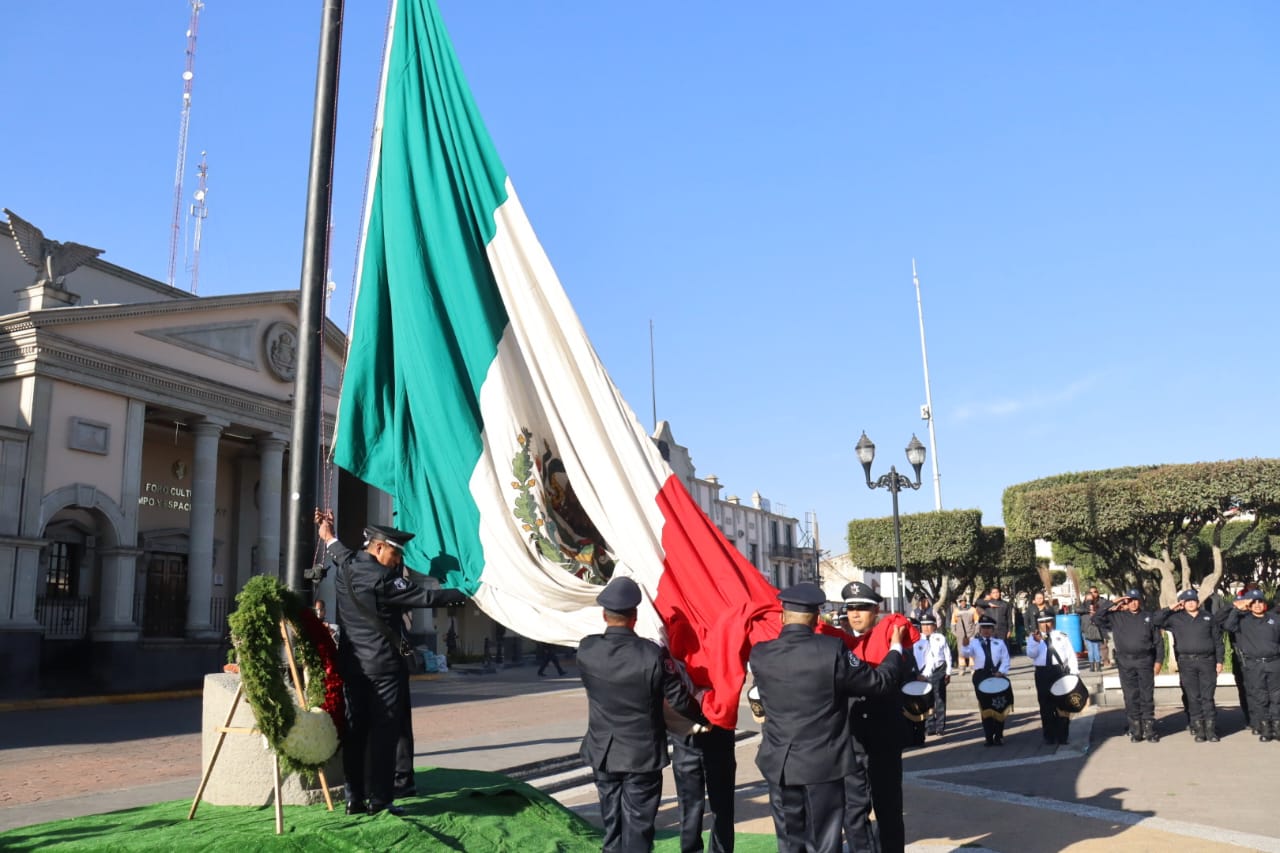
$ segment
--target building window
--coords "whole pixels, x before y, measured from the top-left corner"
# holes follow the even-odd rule
[[[758,568],[759,566],[759,546],[755,543],[749,543],[749,560],[752,565]]]
[[[776,520],[770,521],[770,544],[775,545],[779,543],[778,528],[778,524]]]
[[[51,544],[45,594],[50,597],[72,597],[75,593],[75,545],[63,542],[55,542]]]

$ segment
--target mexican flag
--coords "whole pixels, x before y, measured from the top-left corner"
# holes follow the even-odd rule
[[[604,628],[596,597],[607,578],[628,574],[645,591],[637,632],[669,645],[696,683],[712,689],[702,704],[713,723],[734,725],[750,642],[777,635],[775,589],[719,532],[677,479],[606,373],[535,235],[477,110],[432,0],[397,0],[386,56],[350,342],[333,451],[338,465],[396,498],[396,526],[417,534],[406,552],[406,563],[464,591],[492,618],[531,639],[569,646]]]

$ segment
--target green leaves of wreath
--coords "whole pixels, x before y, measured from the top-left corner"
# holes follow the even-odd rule
[[[325,703],[328,675],[333,670],[332,661],[327,668],[318,648],[309,640],[299,621],[307,606],[301,597],[284,587],[273,576],[258,576],[251,579],[236,597],[237,609],[229,618],[232,640],[246,697],[256,717],[257,726],[280,761],[282,772],[313,776],[325,763],[305,764],[288,754],[283,747],[285,739],[296,722],[298,708],[285,683],[286,664],[282,656],[281,618],[287,620],[295,627],[293,647],[296,662],[309,674],[304,686],[306,707],[319,708]]]

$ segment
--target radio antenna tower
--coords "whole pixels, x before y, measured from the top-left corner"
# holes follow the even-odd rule
[[[181,214],[189,122],[199,15],[204,3],[200,0],[190,0],[192,11],[189,26],[186,33],[187,41],[183,78],[183,99],[181,115],[173,200],[173,210],[169,250],[167,284],[174,286],[181,227]]]
[[[207,218],[208,213],[206,204],[207,194],[207,177],[208,173],[207,158],[207,152],[202,151],[200,164],[197,170],[198,182],[198,187],[194,195],[195,202],[190,205],[189,216],[194,222],[192,229],[192,244],[191,259],[188,268],[191,274],[191,284],[190,289],[193,294],[197,294],[203,221]]]

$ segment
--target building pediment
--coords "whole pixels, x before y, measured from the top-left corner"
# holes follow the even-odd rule
[[[245,319],[139,330],[136,333],[193,352],[253,370],[258,370],[259,319]]]

